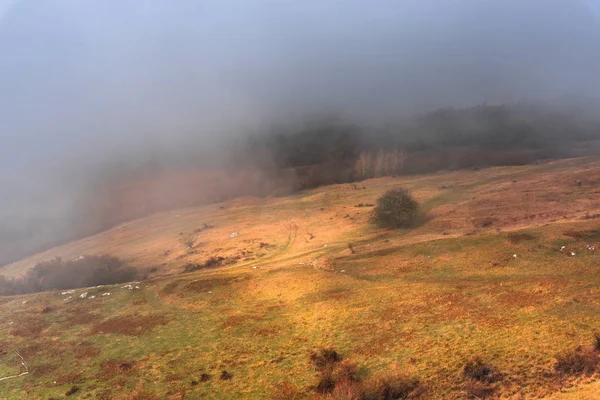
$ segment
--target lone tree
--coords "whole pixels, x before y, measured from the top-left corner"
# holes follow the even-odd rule
[[[407,190],[403,188],[389,190],[378,199],[376,207],[372,210],[371,221],[381,227],[392,228],[398,228],[409,227],[414,223],[418,213],[418,204],[413,198]]]

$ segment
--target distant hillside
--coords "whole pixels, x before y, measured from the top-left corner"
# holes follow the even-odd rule
[[[45,209],[23,208],[22,215],[8,215],[0,221],[0,266],[30,254],[110,228],[116,224],[162,211],[202,204],[214,203],[242,196],[277,196],[324,185],[353,182],[374,177],[406,175],[499,165],[525,165],[544,159],[553,159],[573,156],[582,143],[600,138],[600,116],[593,101],[577,102],[573,99],[563,99],[552,104],[525,103],[442,109],[378,127],[358,125],[335,117],[317,118],[300,124],[276,127],[264,132],[230,141],[215,161],[192,157],[193,149],[189,150],[188,158],[181,160],[171,154],[133,167],[108,166],[106,171],[97,170],[94,178],[74,189],[65,181],[65,194],[60,187],[46,186],[36,188],[36,197],[47,198]],[[63,201],[66,196],[70,205],[57,213],[51,204]],[[19,205],[19,197],[14,197],[15,207]]]

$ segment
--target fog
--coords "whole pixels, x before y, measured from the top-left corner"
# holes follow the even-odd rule
[[[0,0],[0,226],[6,233],[19,228],[21,220],[39,219],[46,228],[68,216],[84,189],[105,170],[142,161],[158,154],[202,154],[218,158],[215,151],[230,137],[246,135],[272,123],[286,121],[321,112],[338,112],[355,121],[383,121],[440,107],[519,101],[523,99],[594,98],[600,95],[600,7],[597,0],[371,0],[264,0],[248,1],[86,0]]]

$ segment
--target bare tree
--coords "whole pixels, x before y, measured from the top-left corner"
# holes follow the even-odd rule
[[[391,154],[391,171],[393,175],[402,174],[404,170],[404,166],[406,158],[406,154],[404,148],[399,149],[395,149]]]
[[[180,241],[184,246],[191,250],[193,247],[197,239],[195,234],[194,233],[190,233],[181,236]]]
[[[374,170],[374,175],[375,177],[379,177],[383,176],[384,172],[384,167],[385,155],[382,149],[378,151],[375,161]]]
[[[365,179],[370,177],[371,165],[371,154],[363,150],[360,154],[355,166],[357,175],[361,179]]]

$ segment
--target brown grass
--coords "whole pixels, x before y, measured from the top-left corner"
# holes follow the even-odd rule
[[[185,286],[185,290],[198,293],[200,292],[204,292],[208,291],[216,286],[225,286],[230,284],[233,280],[233,278],[216,278],[214,279],[206,279],[193,281],[189,283]]]
[[[31,366],[30,365],[29,370],[33,376],[37,377],[41,377],[50,375],[59,368],[56,364],[39,364],[41,365],[37,365]]]
[[[327,394],[325,397],[326,400],[363,400],[363,393],[362,386],[359,382],[351,381],[346,380],[338,383],[334,388],[331,393]]]
[[[577,349],[573,351],[568,351],[557,355],[556,357],[557,361],[555,366],[555,370],[558,374],[571,376],[584,375],[590,375],[597,371],[600,361],[598,353],[593,349]]]
[[[526,233],[520,233],[516,232],[514,233],[510,233],[508,236],[508,240],[513,244],[518,244],[524,241],[531,241],[536,239],[537,238],[533,235]]]
[[[550,385],[561,380],[552,371],[553,355],[566,349],[598,327],[599,294],[595,266],[596,252],[581,252],[584,246],[563,235],[566,229],[593,230],[595,221],[579,221],[575,210],[596,207],[587,197],[556,193],[556,200],[546,201],[541,194],[562,190],[555,171],[525,179],[528,172],[505,168],[485,170],[475,176],[465,172],[434,177],[371,180],[360,198],[347,199],[337,186],[284,199],[247,200],[227,207],[227,211],[196,209],[182,212],[183,218],[176,219],[171,214],[122,227],[111,232],[122,236],[110,248],[129,258],[140,257],[139,264],[155,265],[153,251],[163,253],[179,230],[194,228],[202,212],[210,212],[220,225],[204,239],[206,252],[176,262],[177,250],[168,261],[175,274],[187,262],[198,262],[207,254],[231,255],[245,238],[277,244],[277,252],[272,258],[218,270],[197,272],[184,277],[158,278],[137,292],[154,301],[146,307],[168,317],[173,311],[185,325],[173,324],[159,328],[161,339],[152,334],[132,339],[115,337],[104,357],[123,357],[122,347],[136,343],[126,358],[138,360],[145,355],[171,353],[135,367],[134,372],[144,370],[144,379],[152,380],[156,371],[190,371],[189,379],[210,368],[213,381],[192,388],[187,380],[171,386],[157,379],[157,384],[168,386],[155,396],[166,399],[166,391],[180,384],[194,394],[223,398],[252,390],[248,397],[267,398],[276,383],[286,380],[311,396],[306,386],[317,383],[316,373],[306,359],[307,351],[334,344],[347,356],[361,363],[359,378],[385,368],[393,370],[407,366],[421,378],[431,398],[472,398],[494,388],[493,396],[512,398],[539,398],[556,389]],[[431,220],[418,229],[398,234],[365,229],[368,210],[362,209],[362,220],[352,222],[342,216],[359,201],[369,201],[389,187],[405,182],[424,205],[430,199]],[[482,353],[508,376],[501,382],[489,384],[461,377],[461,366],[473,354]],[[63,305],[59,296],[47,294],[56,312],[47,315],[48,320],[59,319],[65,307],[102,304],[102,310],[92,310],[115,324],[117,302],[132,303],[124,295]],[[93,379],[101,387],[110,386],[112,400],[128,394],[136,384],[123,373],[111,380]],[[464,230],[473,229],[472,220],[488,216],[498,218],[490,233],[463,237]],[[66,332],[72,342],[56,341],[68,351],[61,368],[81,370],[69,365],[81,330],[77,328]],[[346,269],[349,274],[314,272],[310,260],[330,260],[337,270]],[[578,248],[576,257],[561,257],[555,239],[560,237]],[[316,238],[307,242],[279,221],[293,220]],[[507,233],[498,235],[492,230],[497,227],[536,235],[535,241],[527,242],[528,237],[513,236],[514,248]],[[45,379],[29,379],[32,394],[44,393]],[[5,307],[24,309],[43,303],[44,293],[24,307],[18,302]],[[223,367],[235,374],[231,382],[218,381]],[[441,181],[453,184],[456,189],[439,194],[437,189]],[[27,361],[51,364],[55,361],[23,355]],[[168,359],[181,359],[174,368],[163,368]],[[248,315],[265,314],[265,319],[257,323]],[[51,338],[49,329],[40,341],[43,347]],[[354,243],[357,253],[351,256],[346,243]],[[254,279],[247,284],[237,284],[247,275]],[[271,312],[265,305],[276,305],[280,310]],[[241,233],[238,239],[228,238],[233,231]],[[39,348],[40,357],[46,357],[46,349]],[[213,290],[213,295],[192,295]],[[496,261],[500,268],[487,268]],[[178,226],[189,220],[189,228]],[[89,329],[103,323],[94,321]],[[255,262],[259,270],[250,269]]]
[[[175,281],[167,284],[162,288],[161,293],[161,294],[168,295],[175,293],[177,288],[179,287],[179,281]]]
[[[94,323],[100,320],[102,318],[97,314],[93,314],[86,310],[82,309],[77,309],[77,311],[72,312],[70,316],[66,319],[66,326],[69,327],[77,325],[86,325]]]
[[[466,363],[463,369],[462,373],[465,378],[481,382],[492,383],[498,381],[502,379],[502,375],[495,370],[495,368],[490,365],[485,363],[478,357],[474,357],[473,359]]]
[[[564,235],[570,237],[580,240],[595,241],[600,241],[600,229],[590,229],[592,230],[571,231],[565,232]]]
[[[100,349],[91,343],[86,341],[80,343],[75,346],[75,357],[78,359],[92,359],[96,357],[100,354]]]
[[[237,315],[233,315],[227,318],[223,324],[223,328],[230,328],[238,326],[242,326],[251,321],[261,321],[264,317],[261,315],[245,314],[239,314]]]
[[[418,380],[399,373],[388,372],[373,376],[362,384],[363,388],[363,395],[362,400],[372,400],[391,399],[400,400],[410,398],[411,394],[417,390],[419,386],[419,382]]]
[[[14,325],[10,332],[11,335],[16,336],[31,338],[39,337],[44,329],[45,329],[50,325],[47,319],[43,317],[31,316],[19,316],[14,318]]]
[[[65,373],[58,376],[55,381],[57,385],[62,385],[79,383],[80,382],[84,380],[83,375],[84,374],[72,371],[71,372]]]
[[[486,382],[482,382],[475,380],[469,380],[464,384],[463,389],[469,398],[477,400],[478,399],[485,399],[493,396],[495,392],[495,388]]]
[[[294,385],[288,382],[283,382],[275,386],[273,393],[271,395],[271,400],[300,400],[305,399],[305,393]]]
[[[133,336],[137,336],[145,334],[155,327],[161,325],[166,325],[169,321],[168,317],[161,315],[138,316],[132,315],[130,316],[122,316],[111,318],[96,324],[92,328],[92,334],[117,334]]]
[[[127,375],[132,375],[132,371],[135,367],[135,363],[131,361],[122,360],[114,359],[110,359],[101,362],[100,366],[100,370],[98,374],[98,378],[105,380],[111,379],[122,374],[127,373]]]

